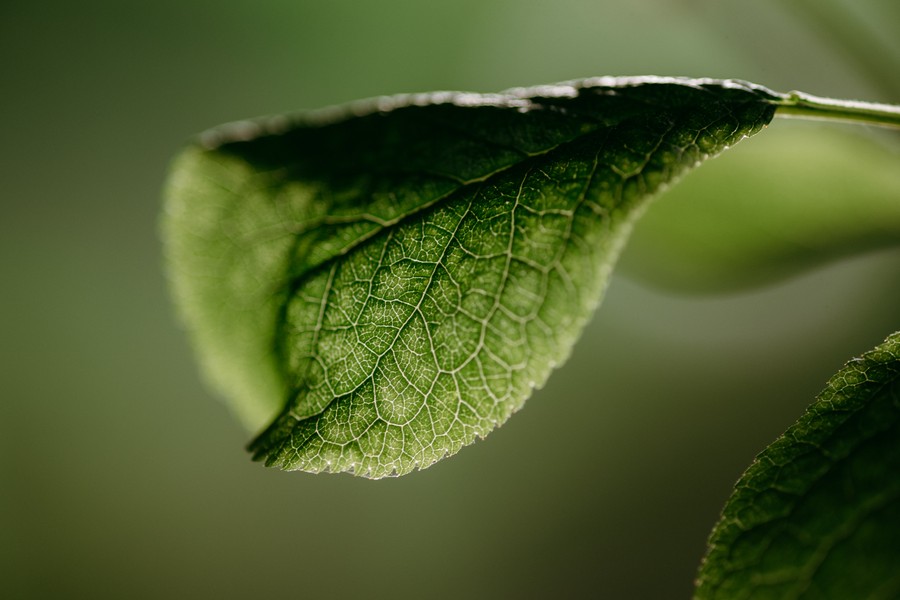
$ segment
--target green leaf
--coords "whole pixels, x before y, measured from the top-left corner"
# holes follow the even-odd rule
[[[702,177],[689,178],[666,195],[665,201],[657,204],[643,217],[622,258],[619,270],[653,284],[690,292],[724,291],[768,283],[842,257],[900,244],[900,176],[898,148],[887,143],[892,140],[841,127],[781,122],[752,144],[743,145],[705,166]]]
[[[348,471],[374,478],[425,468],[489,432],[508,418],[567,356],[600,298],[613,263],[633,221],[655,192],[701,161],[758,130],[771,120],[779,96],[761,87],[734,81],[607,78],[486,95],[450,93],[385,98],[312,114],[232,125],[206,134],[177,159],[169,182],[164,227],[169,267],[176,298],[209,377],[252,427],[278,415],[250,446],[255,458],[285,469]]]
[[[696,599],[896,598],[900,591],[900,547],[897,542],[900,525],[900,331],[873,350],[847,364],[832,379],[803,417],[759,456],[737,484],[710,539],[710,549],[700,569]]]

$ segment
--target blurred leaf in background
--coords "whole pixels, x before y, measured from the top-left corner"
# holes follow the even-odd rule
[[[900,254],[885,248],[746,294],[693,298],[666,295],[618,277],[568,364],[491,440],[411,478],[377,482],[276,473],[250,463],[241,445],[251,437],[201,385],[184,333],[173,317],[162,272],[157,226],[162,181],[171,157],[193,133],[232,119],[317,107],[380,94],[445,89],[487,91],[594,75],[653,74],[743,78],[784,91],[794,88],[830,96],[898,102],[883,78],[860,68],[858,55],[816,24],[809,11],[833,11],[864,31],[887,73],[897,71],[898,6],[881,0],[805,3],[805,13],[777,2],[622,0],[383,2],[255,0],[128,2],[38,2],[0,6],[0,67],[4,76],[0,241],[0,351],[4,388],[0,413],[0,574],[8,597],[238,598],[254,594],[419,597],[538,597],[585,594],[614,597],[687,597],[710,530],[734,482],[755,454],[785,429],[848,355],[860,354],[898,327]],[[817,124],[790,124],[791,131],[822,152],[834,135]],[[789,177],[778,164],[748,158],[771,185]],[[739,151],[789,128],[781,121]],[[698,170],[681,185],[700,180],[724,158]],[[897,136],[880,143],[891,157]]]
[[[778,122],[751,144],[738,146],[705,167],[702,176],[688,178],[658,201],[637,227],[621,270],[651,284],[683,291],[725,291],[777,281],[839,257],[900,246],[900,144],[878,132],[874,135],[835,125],[811,127],[806,123]]]

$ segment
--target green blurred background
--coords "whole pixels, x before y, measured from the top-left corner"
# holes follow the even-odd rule
[[[900,5],[893,0],[796,2],[721,0],[462,0],[433,3],[412,1],[160,0],[153,2],[51,0],[0,6],[0,105],[3,114],[0,330],[0,593],[6,598],[242,598],[266,595],[319,598],[541,598],[545,597],[686,598],[708,534],[735,480],[757,452],[790,425],[839,365],[900,327],[900,251],[884,248],[748,292],[698,296],[667,292],[620,273],[572,357],[506,426],[448,461],[401,479],[377,481],[274,471],[250,462],[243,448],[250,436],[202,384],[186,338],[169,304],[158,236],[159,195],[169,159],[191,134],[228,120],[322,106],[380,94],[438,89],[488,91],[594,75],[653,74],[744,78],[779,89],[898,102]],[[816,132],[822,125],[778,122],[769,133]],[[626,251],[626,265],[667,258],[641,256],[647,242]],[[881,136],[882,152],[897,152],[897,136]],[[773,166],[758,177],[791,177],[790,169]]]

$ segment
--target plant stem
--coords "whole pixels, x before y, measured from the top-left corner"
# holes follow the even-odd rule
[[[793,91],[783,96],[781,100],[775,102],[777,109],[776,115],[791,118],[820,119],[835,121],[858,122],[885,127],[900,128],[900,106],[885,104],[856,101],[840,100],[814,96],[801,92]]]

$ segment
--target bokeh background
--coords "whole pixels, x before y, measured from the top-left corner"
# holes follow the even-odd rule
[[[654,74],[744,78],[778,89],[898,102],[900,5],[892,0],[799,1],[681,0],[450,0],[436,4],[411,0],[157,0],[153,2],[49,0],[0,4],[0,187],[0,373],[0,594],[5,598],[244,598],[262,596],[322,598],[687,598],[710,529],[734,482],[755,454],[790,425],[840,364],[900,328],[900,251],[887,248],[831,262],[800,276],[743,291],[700,295],[659,287],[628,267],[614,277],[606,300],[568,362],[508,425],[451,459],[402,479],[377,481],[274,471],[251,462],[243,447],[251,436],[204,386],[167,294],[158,233],[161,188],[169,159],[192,134],[219,123],[251,116],[317,107],[380,94],[438,89],[487,91],[596,75]],[[777,122],[766,135],[815,134],[821,124]],[[651,243],[638,241],[625,255],[625,265],[667,261],[667,255],[642,256]],[[755,176],[791,180],[791,169],[775,161]],[[678,192],[690,198],[694,178],[730,159],[724,155],[687,179]],[[876,146],[896,160],[897,136],[880,136]]]

